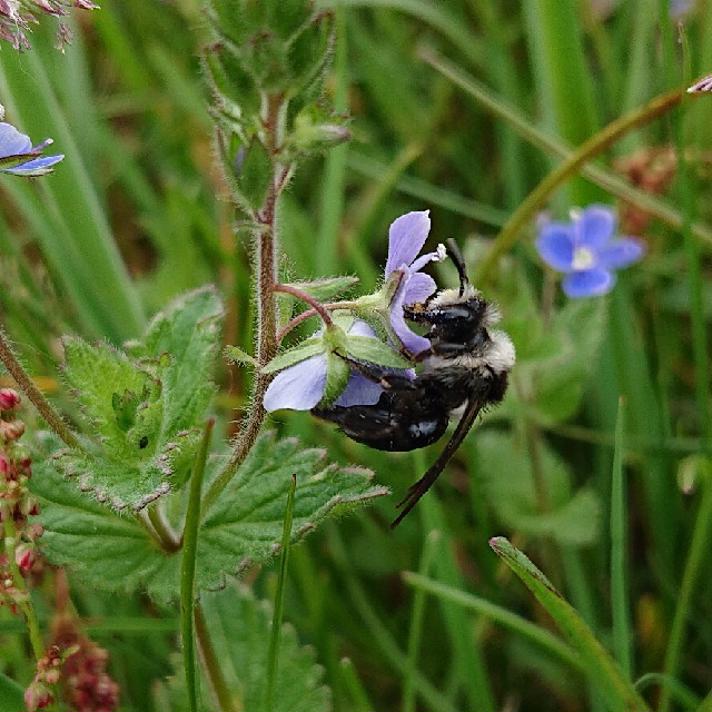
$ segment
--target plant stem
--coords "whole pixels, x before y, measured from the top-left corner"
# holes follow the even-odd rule
[[[285,186],[285,167],[277,160],[283,138],[286,103],[281,95],[265,96],[265,114],[263,122],[267,148],[273,158],[272,180],[263,206],[257,213],[253,231],[257,242],[256,255],[257,323],[257,367],[251,398],[250,410],[234,443],[233,453],[224,469],[216,478],[203,498],[202,511],[207,511],[229,483],[254,444],[266,415],[263,405],[263,398],[272,376],[259,371],[275,356],[277,349],[277,312],[274,288],[277,281],[276,259],[278,234],[277,223],[279,195]]]
[[[198,712],[198,684],[195,663],[195,649],[193,631],[193,617],[195,601],[195,572],[197,560],[197,547],[200,518],[200,500],[209,443],[214,424],[212,417],[207,421],[199,450],[196,456],[190,483],[190,491],[183,537],[184,545],[181,566],[181,597],[180,602],[181,632],[185,676],[190,712]]]
[[[268,651],[267,670],[267,679],[265,701],[265,712],[272,712],[274,701],[274,693],[275,681],[278,667],[279,647],[283,619],[284,595],[289,552],[292,529],[294,502],[297,480],[296,475],[293,473],[289,487],[285,515],[283,524],[282,543],[278,584],[275,599],[271,633]]]
[[[318,312],[315,308],[311,308],[299,314],[289,321],[286,325],[281,328],[277,334],[277,340],[280,344],[286,336],[295,328],[304,321],[312,317],[319,316]],[[357,301],[345,301],[320,304],[328,312],[340,309],[357,309],[362,305]]]
[[[216,653],[211,641],[205,619],[200,605],[196,603],[194,611],[195,632],[204,667],[219,705],[221,712],[239,712],[242,708],[234,701],[222,672]]]
[[[322,321],[328,326],[332,325],[333,321],[326,307],[317,300],[307,293],[291,285],[277,284],[272,288],[276,292],[289,294],[299,299],[312,307],[312,310],[321,317]],[[279,334],[276,339],[279,341]]]
[[[51,428],[69,448],[79,448],[80,444],[74,434],[59,414],[44,396],[19,362],[14,353],[3,331],[0,327],[0,360],[17,383],[20,389],[34,405],[40,414]]]
[[[675,678],[679,667],[681,654],[692,601],[692,596],[702,565],[709,553],[712,530],[712,475],[708,461],[703,461],[704,477],[700,478],[703,493],[696,517],[692,538],[681,584],[665,657],[663,674],[669,678]],[[663,689],[659,708],[660,712],[667,712],[670,707],[670,693],[667,687]]]
[[[600,154],[633,129],[643,125],[669,111],[679,103],[684,95],[682,90],[676,89],[658,96],[643,106],[626,114],[610,123],[585,142],[545,177],[517,208],[495,239],[491,248],[480,264],[473,281],[477,284],[492,274],[492,270],[501,255],[510,250],[516,242],[525,226],[531,221],[549,198],[560,186],[573,176],[589,161]]]
[[[44,648],[38,619],[34,610],[28,590],[15,558],[15,551],[17,535],[9,506],[3,504],[0,509],[2,515],[4,534],[4,547],[8,565],[10,569],[14,586],[24,599],[16,603],[24,615],[34,656],[38,662],[44,655]]]
[[[166,518],[162,507],[162,503],[160,500],[147,508],[147,518],[152,527],[152,534],[164,551],[170,554],[177,552],[181,547],[181,542],[176,535]]]

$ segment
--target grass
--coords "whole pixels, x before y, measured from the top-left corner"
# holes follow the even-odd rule
[[[712,70],[712,2],[701,0],[686,24],[682,46],[662,4],[628,0],[603,22],[573,0],[534,0],[524,3],[483,0],[339,0],[336,15],[340,40],[328,86],[339,109],[351,111],[353,142],[305,164],[295,178],[281,215],[282,273],[300,279],[343,273],[356,274],[367,290],[381,279],[389,223],[406,210],[431,208],[433,244],[453,235],[462,246],[471,272],[489,278],[486,295],[501,303],[507,329],[520,334],[518,376],[532,392],[489,413],[419,508],[392,534],[393,498],[317,532],[292,552],[281,584],[285,615],[325,669],[336,712],[401,709],[405,712],[492,712],[520,702],[522,710],[606,710],[611,699],[630,699],[643,710],[712,709],[712,604],[709,600],[712,420],[709,357],[712,220],[709,97],[683,101],[678,109],[634,126],[586,154],[587,143],[658,96]],[[53,176],[36,184],[0,179],[0,307],[6,331],[34,376],[55,379],[60,334],[72,332],[117,343],[136,335],[152,312],[176,294],[209,281],[218,284],[228,304],[226,341],[251,351],[250,251],[235,233],[219,175],[212,167],[211,125],[200,78],[201,4],[196,0],[168,3],[125,0],[81,16],[74,43],[61,56],[45,26],[33,33],[34,51],[18,56],[4,46],[0,93],[9,120],[39,140],[50,135],[67,157]],[[652,217],[643,230],[648,252],[643,262],[620,274],[594,353],[577,374],[543,395],[545,379],[568,366],[552,358],[568,345],[573,360],[590,323],[562,336],[555,318],[566,303],[533,250],[534,223],[541,209],[564,219],[569,207],[593,201],[644,208]],[[179,609],[157,607],[140,597],[118,601],[88,588],[73,580],[73,601],[92,635],[111,651],[111,672],[122,686],[122,712],[162,712],[154,682],[170,674]],[[327,448],[332,459],[367,466],[399,496],[433,460],[442,445],[410,456],[369,451],[303,414],[284,413],[272,420],[281,432]],[[561,637],[539,603],[486,545],[496,535],[504,535],[529,556],[577,611],[588,653]],[[616,172],[615,160],[633,151],[659,145],[675,146],[678,170],[671,184],[655,195]],[[25,681],[32,676],[17,627],[4,608],[0,610],[0,670]],[[533,507],[511,453],[520,450],[551,465],[544,475],[549,507]],[[218,423],[228,424],[247,396],[247,375],[223,366],[219,375]],[[485,458],[478,439],[489,431],[507,435],[511,444],[494,463]],[[595,494],[595,516],[564,516],[580,490]],[[511,225],[512,215],[521,217],[514,233],[485,257],[486,241]],[[605,690],[570,671],[592,665],[609,680]],[[691,493],[678,486],[677,474],[694,466],[699,484]],[[249,582],[258,590],[269,590],[270,572],[253,571]],[[585,544],[561,543],[585,528]],[[443,282],[456,279],[446,266],[435,275]],[[554,535],[540,523],[559,515]],[[524,433],[530,426],[536,444],[527,449]],[[574,405],[558,417],[551,403]],[[51,613],[37,604],[42,627]]]

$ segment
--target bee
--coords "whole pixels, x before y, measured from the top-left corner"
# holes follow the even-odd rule
[[[450,239],[447,249],[459,273],[459,288],[441,290],[424,302],[406,306],[404,310],[407,319],[427,328],[426,335],[432,346],[417,356],[419,366],[413,378],[373,364],[349,359],[350,367],[380,385],[384,391],[375,405],[316,407],[311,413],[322,419],[333,422],[351,439],[377,449],[387,451],[410,451],[433,444],[444,435],[451,418],[459,415],[459,421],[450,439],[440,455],[420,479],[412,485],[397,507],[401,510],[391,527],[397,526],[435,482],[472,427],[477,417],[484,409],[501,401],[507,389],[508,375],[515,362],[515,350],[509,335],[493,327],[502,319],[496,306],[487,300],[469,283],[463,258],[456,244]]]

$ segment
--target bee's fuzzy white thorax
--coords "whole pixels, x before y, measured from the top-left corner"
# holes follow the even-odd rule
[[[480,296],[480,291],[468,284],[465,288],[462,296],[458,288],[452,288],[444,289],[437,293],[428,303],[429,308],[443,307],[462,303],[475,297]]]
[[[425,360],[426,369],[433,369],[457,367],[462,367],[472,371],[490,371],[497,375],[511,370],[515,363],[516,357],[515,348],[508,334],[502,331],[496,330],[489,332],[490,340],[482,350],[450,357],[432,356]]]

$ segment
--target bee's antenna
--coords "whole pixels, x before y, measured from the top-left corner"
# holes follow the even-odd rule
[[[465,262],[461,251],[454,239],[450,238],[446,240],[447,251],[455,266],[458,272],[460,283],[459,295],[463,296],[465,289],[469,284],[469,280],[467,276]]]

